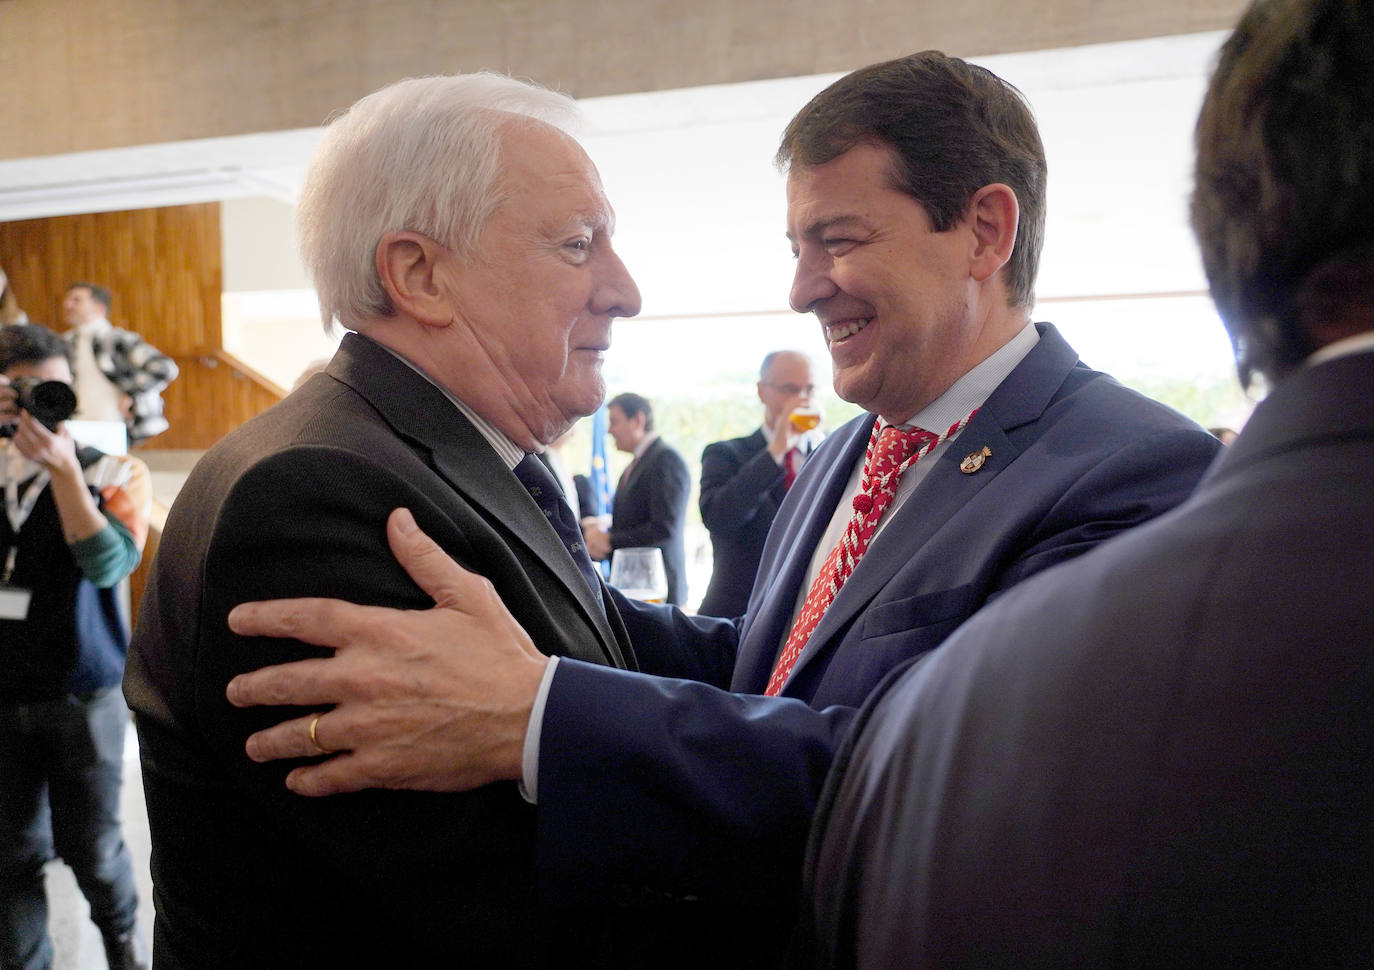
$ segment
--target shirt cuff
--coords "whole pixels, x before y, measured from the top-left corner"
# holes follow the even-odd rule
[[[530,718],[527,726],[522,754],[522,777],[518,787],[522,797],[530,804],[537,804],[538,784],[539,754],[543,717],[558,657],[550,657],[533,703]]]

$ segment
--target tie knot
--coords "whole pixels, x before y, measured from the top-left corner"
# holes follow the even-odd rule
[[[903,429],[890,425],[881,430],[874,441],[869,460],[870,477],[880,479],[897,472],[921,447],[938,442],[939,436],[919,428]]]

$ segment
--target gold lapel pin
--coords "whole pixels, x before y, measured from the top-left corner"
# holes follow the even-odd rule
[[[960,470],[965,474],[972,474],[978,471],[983,465],[985,461],[992,453],[989,447],[985,446],[980,451],[969,454],[961,463]]]

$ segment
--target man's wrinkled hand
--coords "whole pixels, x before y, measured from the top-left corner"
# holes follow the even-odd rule
[[[287,721],[248,737],[247,754],[256,762],[334,754],[322,762],[294,769],[287,777],[288,788],[303,795],[325,795],[373,787],[459,792],[493,781],[520,777],[522,749],[530,711],[548,660],[504,607],[490,582],[457,564],[417,527],[407,509],[396,509],[387,522],[388,541],[399,563],[436,604],[431,610],[411,611],[362,606],[330,599],[291,599],[240,604],[229,614],[230,629],[243,636],[287,637],[336,650],[333,656],[268,667],[233,678],[225,694],[235,706],[290,705],[317,708],[322,712]]]

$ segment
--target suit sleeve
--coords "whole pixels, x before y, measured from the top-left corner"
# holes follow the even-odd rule
[[[634,650],[639,670],[659,676],[683,678],[727,688],[732,676],[741,621],[699,615],[689,616],[676,607],[629,599],[613,587],[607,586],[606,590],[625,626]]]
[[[118,334],[121,349],[129,366],[129,370],[120,387],[127,393],[136,394],[161,393],[178,375],[178,367],[172,359],[138,336],[128,331],[123,331]]]
[[[760,515],[773,516],[781,503],[783,470],[765,447],[742,462],[733,448],[723,442],[710,445],[703,451],[699,506],[703,523],[712,535],[740,530]]]
[[[643,482],[647,492],[648,518],[641,522],[627,527],[617,528],[614,523],[609,533],[612,548],[623,548],[662,545],[682,529],[690,488],[690,473],[683,458],[672,448],[662,448],[654,466],[644,470]]]
[[[530,823],[513,784],[490,785],[460,796],[371,790],[327,799],[302,799],[285,789],[284,776],[294,763],[255,764],[244,755],[243,743],[251,732],[307,712],[278,708],[235,709],[224,698],[225,685],[235,674],[269,665],[328,653],[297,641],[238,637],[227,629],[227,611],[242,601],[303,596],[329,596],[360,603],[422,610],[432,604],[396,564],[385,542],[385,520],[392,506],[407,505],[425,529],[459,560],[473,566],[485,559],[488,574],[498,565],[475,548],[460,526],[424,493],[371,462],[342,459],[337,452],[298,452],[263,463],[244,477],[226,502],[202,567],[205,573],[194,700],[200,731],[239,793],[263,811],[293,844],[305,846],[330,869],[356,877],[370,871],[379,879],[401,879],[409,866],[418,872],[442,860],[454,866],[467,865],[482,852],[473,845],[474,835],[495,844],[516,838],[521,825]],[[372,827],[385,824],[384,839]]]
[[[966,604],[937,624],[920,613],[882,636],[893,662],[875,669],[873,643],[859,629],[844,645],[851,697],[818,710],[797,699],[733,694],[703,684],[602,671],[583,664],[561,664],[551,686],[541,742],[540,773],[539,864],[551,885],[570,893],[599,889],[658,897],[707,899],[731,905],[756,906],[765,893],[795,898],[807,828],[829,765],[861,702],[892,668],[931,650],[988,600],[1025,578],[1078,555],[1185,500],[1214,456],[1216,441],[1199,429],[1150,434],[1100,456],[1064,488],[1047,489],[1044,501],[976,567],[977,577],[958,589]]]
[[[692,681],[604,671],[591,664],[560,661],[548,696],[541,742],[537,865],[552,902],[569,905],[591,904],[607,896],[634,901],[696,900],[748,907],[787,905],[799,892],[801,851],[826,772],[855,709],[837,707],[818,712],[797,699],[734,694]]]

